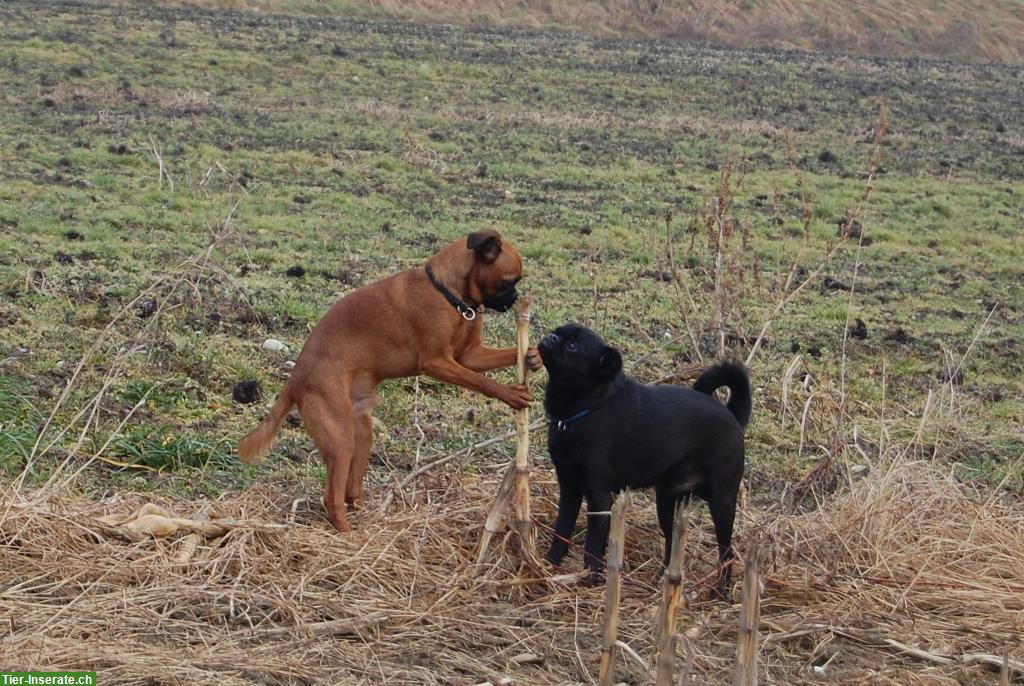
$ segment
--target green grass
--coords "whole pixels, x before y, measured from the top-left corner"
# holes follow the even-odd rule
[[[836,238],[837,221],[864,193],[873,126],[883,99],[892,125],[872,192],[859,218],[872,242],[862,250],[854,295],[812,283],[776,321],[753,366],[758,396],[750,439],[751,471],[786,479],[798,477],[810,458],[797,452],[792,419],[780,430],[781,378],[797,348],[826,399],[838,396],[846,315],[864,319],[870,337],[847,343],[851,421],[877,438],[883,367],[890,424],[910,432],[929,388],[937,389],[946,354],[960,359],[994,304],[997,309],[966,359],[955,430],[938,443],[964,476],[998,483],[1024,452],[1022,366],[1022,110],[1016,101],[1018,69],[729,50],[540,34],[159,7],[9,2],[0,7],[0,119],[0,470],[9,478],[19,472],[40,428],[79,362],[96,343],[46,434],[71,426],[57,446],[72,447],[84,421],[74,416],[108,383],[80,448],[85,455],[111,440],[107,456],[231,489],[270,471],[316,477],[317,462],[283,457],[311,446],[300,430],[290,426],[263,471],[242,468],[231,457],[232,443],[258,420],[263,406],[239,406],[230,399],[234,382],[252,378],[272,396],[287,375],[284,357],[259,350],[265,337],[283,339],[295,354],[328,305],[353,288],[423,261],[443,242],[475,229],[494,226],[519,245],[526,259],[526,286],[538,303],[536,334],[572,318],[592,325],[622,349],[638,377],[660,379],[684,360],[713,353],[712,255],[700,219],[727,161],[735,162],[733,216],[750,236],[746,251],[732,238],[728,326],[739,334],[735,354],[743,354],[778,296],[773,286],[796,259],[812,270]],[[415,411],[428,437],[421,450],[438,455],[506,429],[510,415],[495,402],[435,382],[406,380],[383,386],[374,478],[410,461],[421,436],[409,420]],[[665,214],[670,209],[679,276],[697,307],[688,313],[701,350],[686,335],[675,286],[651,275],[667,270]],[[839,432],[826,405],[812,405],[811,441],[829,445]],[[857,250],[848,244],[822,274],[850,285]],[[510,317],[487,320],[492,342],[512,342]],[[98,486],[125,477],[100,464],[88,472]],[[812,208],[810,243],[804,246],[801,192]],[[141,317],[139,295],[162,304],[159,316]],[[157,153],[174,181],[159,181]],[[43,475],[57,457],[46,456],[34,467]],[[307,271],[300,279],[284,274],[297,263]],[[886,340],[899,327],[909,341]]]

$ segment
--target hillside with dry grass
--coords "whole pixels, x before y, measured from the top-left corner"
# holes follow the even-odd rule
[[[762,47],[887,56],[920,57],[1017,62],[1024,56],[1024,3],[1013,0],[938,0],[928,3],[893,0],[851,3],[809,0],[730,0],[718,3],[707,0],[568,0],[560,3],[549,0],[315,0],[183,0],[191,4],[224,8],[298,12],[330,15],[362,13],[473,25],[535,28],[556,27],[594,35],[642,36],[701,41],[739,47]]]

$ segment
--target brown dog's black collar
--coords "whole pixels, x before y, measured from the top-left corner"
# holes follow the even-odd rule
[[[465,320],[471,321],[475,320],[478,314],[476,310],[468,305],[456,295],[439,280],[431,268],[428,263],[425,267],[426,274],[432,284],[459,313]]]

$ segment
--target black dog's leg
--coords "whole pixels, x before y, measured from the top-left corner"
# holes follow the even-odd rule
[[[556,566],[560,565],[568,550],[569,545],[583,498],[583,492],[569,479],[559,478],[559,500],[558,511],[553,529],[552,541],[546,557],[547,561]]]
[[[714,525],[719,554],[720,573],[716,584],[712,591],[712,596],[719,599],[726,599],[732,572],[732,562],[735,556],[731,541],[733,532],[736,504],[736,495],[723,492],[722,488],[712,488],[708,502],[709,509]]]
[[[664,536],[664,549],[663,566],[667,568],[671,557],[673,538],[674,516],[677,505],[684,500],[684,497],[678,497],[672,494],[663,492],[656,489],[656,507],[659,524]]]
[[[605,555],[610,527],[610,517],[608,513],[612,508],[613,495],[609,492],[590,491],[587,495],[588,516],[586,537],[584,548],[584,567],[594,572],[603,572],[605,565]]]

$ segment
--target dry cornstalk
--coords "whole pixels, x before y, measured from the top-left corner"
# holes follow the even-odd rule
[[[745,560],[737,653],[733,683],[737,686],[757,686],[757,632],[759,616],[758,546],[756,540],[752,545]]]
[[[482,564],[492,537],[509,523],[520,539],[522,553],[527,562],[535,565],[536,536],[531,516],[529,484],[530,461],[529,456],[529,435],[532,428],[529,421],[529,409],[525,408],[516,413],[517,447],[515,457],[504,477],[486,519],[475,561],[478,567]],[[517,382],[526,384],[528,369],[526,363],[526,358],[529,347],[530,297],[522,296],[516,301],[517,363]]]
[[[156,144],[152,137],[150,137],[150,152],[154,157],[158,165],[158,179],[159,189],[162,190],[165,176],[169,184],[170,190],[173,194],[174,188],[174,183],[169,171],[166,167],[163,160],[162,151]]]
[[[187,564],[194,556],[198,548],[201,538],[198,533],[193,532],[189,534],[181,539],[180,546],[174,557],[174,562],[178,564]]]
[[[535,532],[531,516],[529,482],[530,463],[529,448],[529,408],[525,407],[516,412],[517,444],[515,459],[515,472],[512,505],[511,527],[518,534],[524,555],[529,558],[534,556],[536,547]],[[531,300],[528,296],[521,296],[515,304],[517,343],[517,383],[526,385],[528,370],[526,360],[529,347],[529,329]]]
[[[663,596],[658,615],[660,622],[658,629],[660,633],[659,650],[656,672],[656,686],[670,686],[672,682],[676,640],[676,614],[682,597],[683,565],[683,551],[687,530],[688,520],[686,506],[679,502],[675,512],[671,555],[669,564],[662,581]]]
[[[494,534],[503,530],[507,522],[508,507],[512,496],[515,477],[515,468],[514,463],[506,470],[505,475],[499,487],[498,492],[488,514],[481,537],[476,559],[476,563],[478,567],[482,564],[490,542]]]
[[[617,646],[617,638],[625,525],[624,519],[629,500],[629,491],[623,491],[617,496],[611,511],[611,518],[607,557],[607,570],[602,652],[600,659],[598,686],[611,686],[614,682],[614,664]]]
[[[724,318],[725,300],[722,277],[725,235],[725,207],[728,203],[728,199],[724,202],[721,194],[713,200],[713,215],[717,228],[717,236],[715,258],[715,277],[714,282],[715,304],[715,321],[717,332],[717,353],[718,359],[723,359],[725,352],[725,322]],[[722,186],[727,189],[730,167],[728,165],[722,175]]]

